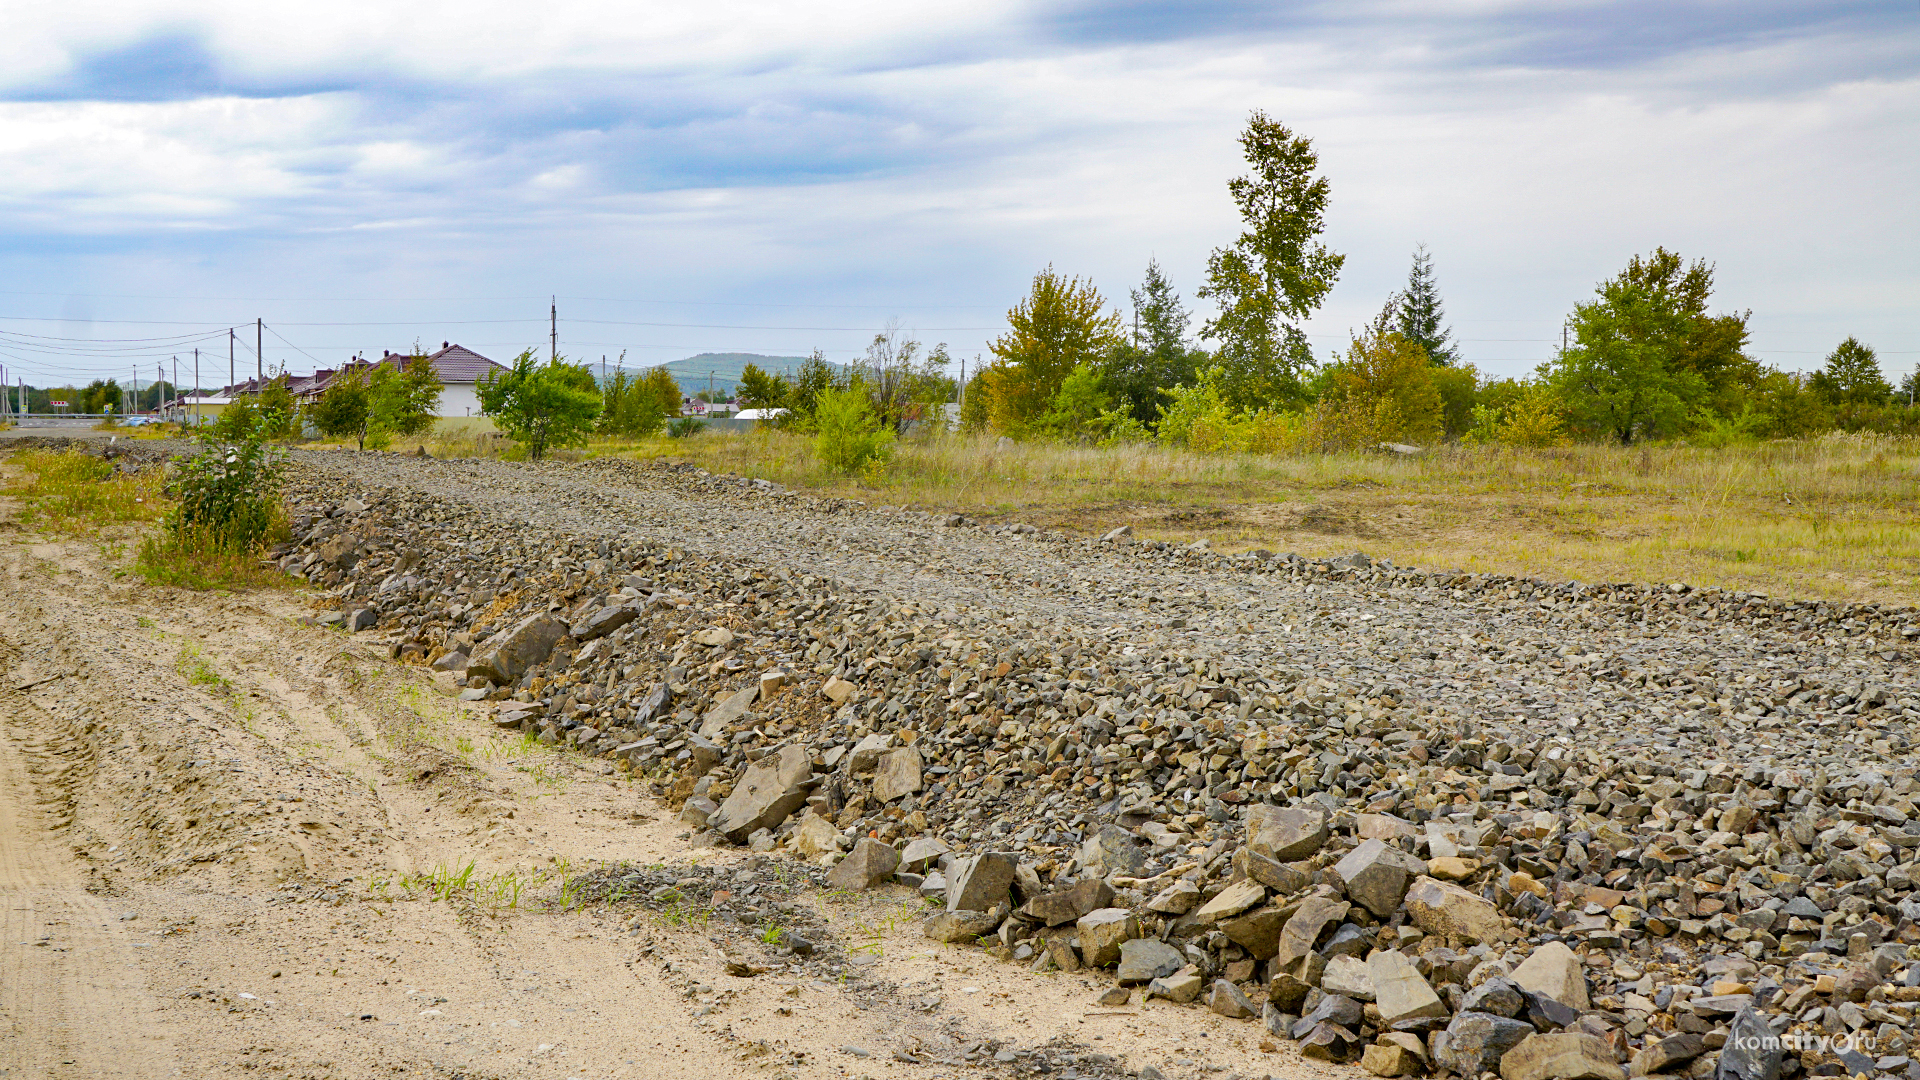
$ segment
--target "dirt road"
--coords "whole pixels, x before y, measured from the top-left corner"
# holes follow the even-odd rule
[[[857,946],[844,965],[785,966],[763,949],[755,973],[730,975],[726,965],[755,947],[702,926],[616,908],[571,909],[554,901],[589,868],[622,861],[724,870],[746,853],[688,850],[685,827],[605,765],[496,733],[418,667],[402,668],[344,635],[298,622],[311,608],[296,592],[223,597],[151,589],[122,574],[125,537],[56,542],[14,528],[0,554],[0,1010],[0,1077],[601,1077],[1061,1075],[1096,1078],[1154,1063],[1169,1074],[1319,1072],[1287,1050],[1262,1051],[1257,1028],[1186,1010],[1099,1009],[1096,987],[1073,976],[1036,977],[925,941],[911,917],[916,901],[903,887],[852,903],[799,895],[839,944]],[[435,901],[436,881],[491,882],[493,903]]]

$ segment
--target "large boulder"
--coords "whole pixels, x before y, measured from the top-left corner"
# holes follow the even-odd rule
[[[1425,873],[1426,865],[1423,861],[1378,839],[1367,839],[1335,864],[1333,871],[1344,883],[1348,897],[1380,918],[1387,918],[1398,910],[1412,880]]]
[[[803,747],[791,744],[751,764],[737,786],[722,804],[710,825],[733,842],[744,842],[756,829],[774,829],[806,802],[811,774],[811,759]]]
[[[1284,863],[1305,859],[1316,853],[1326,842],[1330,835],[1326,814],[1320,811],[1302,807],[1279,807],[1266,804],[1254,804],[1248,807],[1246,822],[1246,846],[1255,853]]]
[[[992,910],[1007,899],[1017,869],[1017,855],[1005,852],[984,852],[973,856],[955,860],[948,874],[947,911],[969,910],[980,911]]]
[[[900,856],[891,845],[872,837],[861,837],[848,856],[837,864],[827,877],[827,883],[830,888],[853,891],[869,890],[892,876],[900,862]]]
[[[921,755],[915,747],[908,746],[888,751],[880,755],[876,766],[873,788],[874,797],[878,802],[887,803],[921,790],[923,784]]]
[[[1502,1080],[1625,1080],[1625,1075],[1607,1043],[1597,1036],[1583,1032],[1564,1031],[1530,1035],[1502,1056],[1499,1070]]]
[[[1678,1033],[1655,1041],[1650,1036],[1644,1048],[1634,1054],[1630,1062],[1629,1076],[1642,1077],[1669,1073],[1701,1056],[1707,1049],[1704,1036],[1692,1033]]]
[[[1510,975],[1511,981],[1519,987],[1547,997],[1583,1012],[1591,1007],[1584,965],[1580,957],[1562,942],[1548,942],[1535,949]]]
[[[1420,929],[1429,934],[1451,935],[1468,942],[1479,943],[1497,941],[1505,932],[1505,923],[1496,908],[1483,898],[1458,886],[1431,877],[1423,876],[1416,879],[1405,895],[1404,902],[1408,916]]]
[[[547,660],[560,640],[567,636],[569,626],[561,620],[545,613],[540,613],[528,617],[512,627],[495,634],[470,658],[467,670],[469,677],[479,675],[498,685],[510,685],[517,682],[530,668]]]

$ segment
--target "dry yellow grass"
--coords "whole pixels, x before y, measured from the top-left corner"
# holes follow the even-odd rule
[[[1363,454],[1283,456],[1203,455],[1149,444],[1107,450],[960,437],[901,444],[891,467],[878,479],[835,476],[821,468],[806,437],[769,431],[594,444],[585,455],[676,459],[804,489],[1090,534],[1127,523],[1140,535],[1182,542],[1205,536],[1224,549],[1259,546],[1314,555],[1360,550],[1400,563],[1586,581],[1681,581],[1788,596],[1851,598],[1909,603],[1920,601],[1920,440],[1847,435],[1728,448],[1580,446],[1553,451],[1449,447],[1421,457]]]

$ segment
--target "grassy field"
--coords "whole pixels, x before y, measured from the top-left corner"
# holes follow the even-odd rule
[[[921,509],[957,511],[984,521],[1020,521],[1086,536],[1126,523],[1141,536],[1184,542],[1207,536],[1222,551],[1256,546],[1317,556],[1359,550],[1406,565],[1594,581],[1680,581],[1788,596],[1920,602],[1920,440],[1848,435],[1724,448],[1580,446],[1557,450],[1446,448],[1419,457],[1367,454],[1286,456],[1204,455],[1149,444],[1106,450],[1039,443],[999,445],[993,437],[955,437],[901,445],[887,473],[874,479],[836,476],[823,469],[806,437],[765,431],[631,442],[602,441],[565,455],[669,458],[800,488]],[[429,443],[435,455],[473,453],[475,446]]]

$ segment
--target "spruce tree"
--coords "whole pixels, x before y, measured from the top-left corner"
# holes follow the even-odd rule
[[[1450,331],[1443,326],[1444,310],[1435,282],[1431,256],[1422,243],[1415,251],[1406,289],[1399,295],[1395,329],[1405,338],[1423,347],[1433,366],[1453,366],[1458,359],[1456,346],[1450,341]]]

